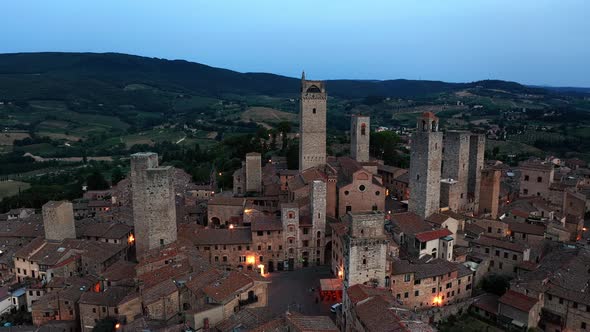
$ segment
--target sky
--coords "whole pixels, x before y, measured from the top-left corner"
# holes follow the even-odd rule
[[[484,79],[502,79],[537,85],[590,87],[590,0],[368,0],[360,1],[338,0],[209,0],[1,0],[0,5],[0,53],[53,51],[74,52],[116,52],[170,59],[182,59],[243,72],[267,72],[298,77],[304,69],[307,77],[313,79],[414,79],[468,82]]]

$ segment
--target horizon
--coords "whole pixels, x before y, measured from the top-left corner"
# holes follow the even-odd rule
[[[505,80],[531,86],[590,88],[590,48],[586,32],[590,30],[590,23],[583,14],[590,11],[590,3],[580,0],[557,3],[548,0],[513,2],[506,0],[476,4],[466,0],[455,0],[443,2],[375,1],[368,3],[318,3],[307,0],[291,3],[279,4],[269,0],[246,4],[235,1],[220,3],[197,3],[186,0],[176,0],[165,3],[145,3],[133,0],[123,3],[113,0],[84,4],[71,0],[48,3],[38,0],[25,3],[5,3],[3,12],[26,12],[29,20],[23,21],[19,15],[8,15],[0,23],[0,28],[13,33],[3,35],[0,53],[64,52],[117,53],[172,60],[183,60],[244,73],[251,72],[269,73],[297,78],[303,70],[316,79],[385,80],[404,79],[461,83],[485,80]]]

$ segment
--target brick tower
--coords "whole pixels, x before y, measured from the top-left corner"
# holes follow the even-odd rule
[[[327,95],[324,81],[312,81],[304,79],[306,74],[302,73],[299,119],[300,120],[299,155],[299,170],[302,171],[312,167],[326,163],[326,124],[327,102]]]
[[[370,116],[365,116],[358,114],[360,115],[353,115],[351,118],[351,157],[359,162],[369,162],[370,133]]]
[[[158,167],[158,155],[154,153],[136,153],[131,156],[131,176],[134,222],[137,256],[140,257],[148,251],[175,242],[177,238],[174,179],[174,172],[172,167]]]
[[[425,112],[417,121],[417,128],[411,139],[410,172],[409,185],[410,189],[409,210],[425,218],[434,213],[439,211],[442,149],[442,134],[439,130],[439,119],[431,112]]]

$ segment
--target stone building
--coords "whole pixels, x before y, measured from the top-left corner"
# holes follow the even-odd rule
[[[43,205],[42,210],[45,233],[45,239],[49,241],[61,241],[68,238],[71,239],[76,239],[76,231],[74,222],[73,207],[72,202],[60,201],[51,201]]]
[[[142,313],[142,309],[139,294],[134,292],[133,288],[114,286],[106,289],[100,292],[86,292],[82,294],[79,300],[79,304],[81,331],[86,332],[91,332],[94,328],[97,322],[108,317],[127,323],[133,321],[136,316]]]
[[[175,242],[177,238],[176,211],[174,180],[174,171],[172,167],[158,167],[158,155],[154,153],[136,153],[131,156],[131,175],[134,223],[137,255],[141,257],[146,251]]]
[[[459,263],[454,263],[439,259],[435,259],[427,263],[423,262],[412,262],[404,260],[394,260],[392,264],[391,281],[391,290],[397,300],[401,301],[403,308],[414,309],[433,306],[440,306],[450,304],[471,297],[474,282],[473,279],[473,272],[468,268]]]
[[[432,112],[424,112],[417,122],[417,128],[412,137],[410,147],[411,152],[410,161],[410,176],[409,185],[410,189],[409,210],[425,218],[434,213],[439,211],[440,197],[441,164],[443,144],[443,134],[439,130],[439,120]]]
[[[405,200],[405,195],[407,187],[407,182],[405,186],[397,181],[401,176],[408,173],[407,169],[400,168],[381,164],[378,164],[378,175],[381,176],[383,183],[387,190],[387,194],[392,196],[400,200]]]
[[[539,196],[546,199],[550,199],[550,187],[553,182],[554,172],[554,168],[553,164],[533,161],[529,161],[522,163],[519,167],[521,172],[520,179],[520,197],[535,196]]]
[[[299,116],[300,133],[299,142],[299,170],[302,171],[315,166],[321,165],[326,163],[326,125],[327,103],[327,94],[324,81],[313,81],[305,79],[305,75],[303,72],[301,83],[301,92]]]
[[[387,245],[387,238],[384,232],[384,214],[379,212],[368,212],[364,213],[349,213],[347,216],[349,227],[348,232],[344,238],[344,279],[343,281],[345,289],[356,284],[368,284],[380,287],[384,287],[386,283],[386,267]]]
[[[480,238],[471,242],[472,251],[481,255],[489,259],[489,271],[501,274],[512,276],[516,275],[518,265],[524,262],[530,261],[531,250],[528,245],[513,242],[506,240],[493,238],[485,236],[481,236]]]
[[[531,327],[535,326],[538,319],[538,326],[545,331],[584,331],[590,327],[590,301],[588,295],[589,288],[588,279],[588,267],[590,263],[590,252],[584,248],[566,248],[558,248],[545,256],[540,263],[531,270],[521,273],[511,281],[511,290],[527,296],[540,302],[540,310],[534,306],[529,307],[537,312],[533,320],[521,321]]]
[[[468,198],[469,176],[470,138],[470,133],[461,131],[446,131],[444,138],[444,147],[442,167],[442,177],[444,180],[441,185],[441,204],[448,207],[454,211],[465,211],[469,202]]]
[[[481,215],[488,216],[492,219],[496,219],[498,216],[500,193],[500,186],[501,170],[491,168],[482,170],[481,175],[481,180],[478,213]]]
[[[351,120],[351,144],[350,149],[352,158],[359,162],[369,162],[370,132],[370,117],[359,114],[357,115],[352,115]]]

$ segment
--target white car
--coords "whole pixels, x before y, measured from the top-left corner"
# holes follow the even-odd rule
[[[342,303],[337,303],[333,305],[332,305],[330,309],[331,312],[334,313],[338,310],[339,310],[342,305]]]

